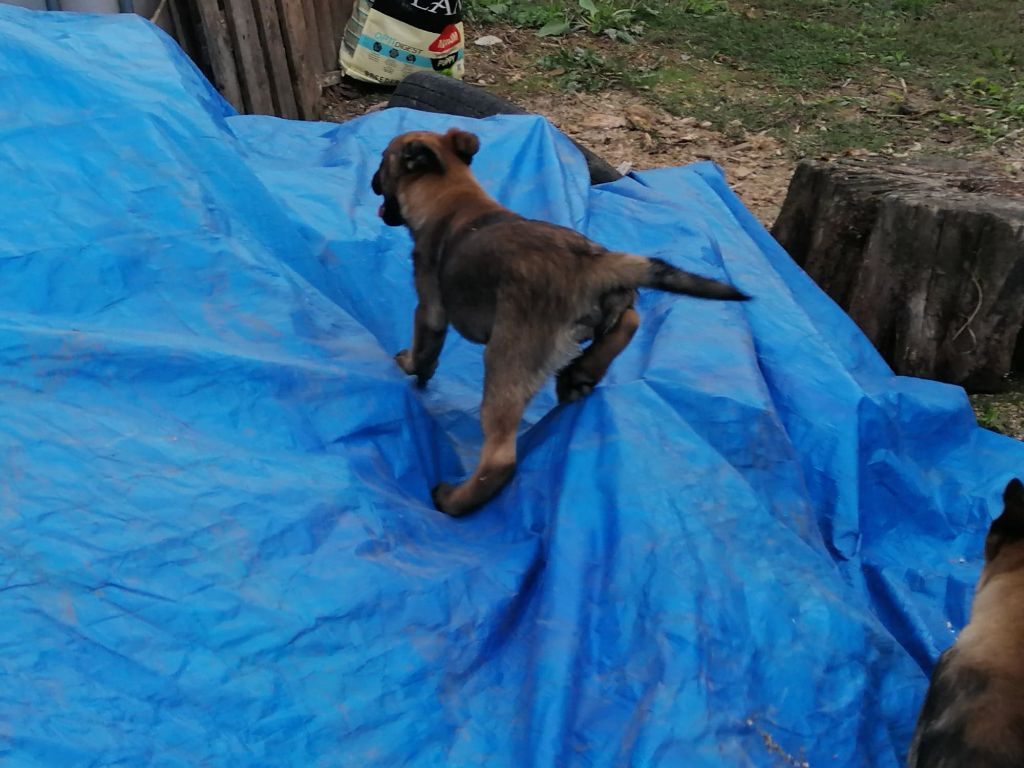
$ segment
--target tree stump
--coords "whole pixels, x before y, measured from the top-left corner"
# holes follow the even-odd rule
[[[1008,372],[1024,368],[1024,185],[957,161],[931,161],[905,165],[879,159],[805,160],[798,165],[772,234],[798,264],[851,316],[897,373],[946,381],[976,392],[1000,391]]]

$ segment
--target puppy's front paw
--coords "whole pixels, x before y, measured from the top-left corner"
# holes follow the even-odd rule
[[[556,379],[556,393],[560,404],[577,401],[591,394],[596,384],[586,372],[577,367],[571,365],[559,373]]]
[[[437,367],[437,361],[422,370],[417,370],[415,373],[417,377],[417,386],[421,388],[425,387],[427,383],[432,379]]]
[[[395,355],[394,359],[399,368],[405,373],[412,376],[415,372],[412,354],[409,349],[403,349]]]
[[[453,514],[451,510],[450,503],[451,497],[455,489],[455,487],[447,483],[440,483],[431,490],[431,497],[436,509],[446,514]]]

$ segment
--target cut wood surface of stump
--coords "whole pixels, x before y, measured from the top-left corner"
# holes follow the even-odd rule
[[[798,165],[772,234],[794,259],[858,324],[896,373],[957,383],[972,391],[998,391],[1009,372],[1024,366],[1024,185],[960,161],[919,161],[907,166],[880,159],[804,160]]]

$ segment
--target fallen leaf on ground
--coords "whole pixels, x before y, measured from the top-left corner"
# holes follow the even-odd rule
[[[625,116],[630,125],[637,130],[646,132],[651,130],[659,116],[651,109],[638,105],[634,105],[629,107],[626,111]]]
[[[474,41],[474,45],[482,47],[491,47],[503,44],[504,41],[499,37],[492,35],[487,35],[479,38]]]
[[[595,113],[587,116],[582,120],[582,126],[586,128],[595,128],[608,129],[623,128],[628,125],[627,118],[620,115],[615,115],[599,113]]]

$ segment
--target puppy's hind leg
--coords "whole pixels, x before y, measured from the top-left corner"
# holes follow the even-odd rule
[[[471,476],[456,488],[443,482],[432,491],[435,507],[452,516],[460,516],[472,511],[494,497],[514,474],[516,463],[516,442],[517,430],[526,405],[539,390],[547,376],[551,353],[551,335],[534,333],[510,323],[505,323],[504,333],[496,329],[485,350],[485,382],[481,413],[481,423],[484,441],[478,465]]]
[[[556,381],[556,393],[560,403],[572,402],[588,395],[605,375],[612,362],[630,342],[639,326],[639,316],[634,308],[629,307],[620,315],[614,325],[605,332],[598,335],[589,347],[575,361],[558,373]]]

